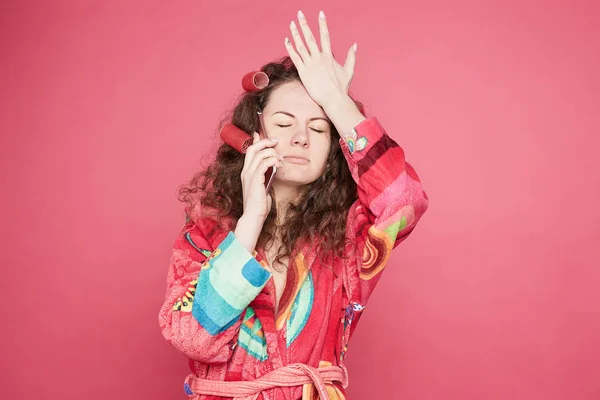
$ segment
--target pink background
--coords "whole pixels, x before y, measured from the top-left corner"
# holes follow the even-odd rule
[[[215,131],[222,113],[241,92],[241,75],[285,53],[283,42],[290,21],[301,6],[314,28],[320,8],[328,14],[335,53],[343,59],[351,43],[358,42],[358,59],[353,91],[402,146],[423,180],[432,205],[415,232],[395,253],[349,347],[350,399],[545,399],[600,399],[600,169],[598,165],[600,86],[599,6],[593,1],[346,1],[262,2],[150,1],[11,1],[0,5],[1,259],[1,397],[7,399],[43,398],[48,399],[185,399],[181,384],[188,370],[186,360],[161,338],[156,317],[163,298],[170,248],[183,221],[182,206],[176,201],[176,189],[198,169],[200,157],[217,147]]]

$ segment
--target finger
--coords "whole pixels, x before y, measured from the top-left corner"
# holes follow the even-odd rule
[[[307,20],[302,11],[298,11],[298,21],[308,48],[312,56],[319,54],[320,52],[318,45],[312,32],[308,24]]]
[[[298,53],[304,62],[306,62],[310,56],[310,55],[302,40],[300,34],[294,21],[290,22],[290,29],[293,41]]]
[[[278,139],[276,139],[264,138],[257,141],[253,144],[249,146],[246,152],[246,154],[250,154],[251,156],[257,153],[266,148],[275,147],[278,143]]]
[[[277,158],[271,157],[270,157],[261,161],[256,171],[257,175],[262,175],[263,178],[268,169],[274,166],[279,168],[283,167],[283,165],[282,161]]]
[[[264,176],[268,169],[273,166],[279,167],[283,167],[282,161],[278,157],[270,156],[265,158],[256,160],[246,173],[247,178],[250,182],[257,178],[264,183]]]
[[[281,161],[281,156],[273,149],[265,149],[256,155],[251,161],[248,167],[246,172],[251,175],[253,175],[262,161],[268,158],[273,158]]]
[[[344,68],[348,73],[351,76],[353,76],[355,67],[356,57],[357,44],[356,43],[349,49],[344,66]]]
[[[285,46],[292,61],[298,70],[302,69],[301,68],[304,64],[302,59],[295,50],[289,39],[290,38],[285,37]]]
[[[267,148],[271,148],[277,145],[278,141],[277,139],[259,139],[259,135],[255,132],[253,135],[255,142],[250,146],[248,148],[246,152],[244,162],[243,171],[247,170],[248,166],[250,165],[256,154],[262,150]]]
[[[325,15],[321,10],[319,16],[319,24],[320,32],[321,48],[323,53],[328,54],[332,54],[330,36]]]

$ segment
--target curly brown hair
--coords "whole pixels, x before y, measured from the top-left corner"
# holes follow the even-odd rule
[[[332,141],[324,172],[316,181],[302,187],[297,202],[288,206],[283,217],[278,217],[275,194],[272,187],[270,193],[273,198],[273,206],[265,221],[256,247],[264,247],[272,244],[277,236],[281,241],[274,264],[280,262],[283,257],[289,257],[293,248],[303,240],[316,246],[320,259],[327,260],[330,256],[344,257],[346,223],[348,211],[357,198],[357,188],[341,149],[336,128],[332,124],[331,129]],[[244,163],[244,156],[228,145],[223,143],[218,149],[214,161],[205,169],[195,174],[191,181],[179,189],[179,200],[193,210],[199,201],[202,206],[203,216],[212,219],[222,228],[227,217],[236,222],[243,214],[243,202],[241,174]],[[269,76],[269,85],[261,90],[244,94],[233,110],[228,112],[220,124],[219,128],[228,120],[246,132],[258,131],[259,124],[256,109],[264,109],[273,91],[282,84],[295,81],[301,82],[297,69],[289,56],[265,65],[260,69]],[[364,114],[364,106],[359,102],[354,100],[360,111]],[[285,224],[278,225],[275,221],[285,221]]]

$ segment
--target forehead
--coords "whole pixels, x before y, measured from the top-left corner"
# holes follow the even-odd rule
[[[295,81],[283,84],[273,90],[265,107],[265,112],[287,111],[295,114],[310,114],[311,117],[327,117],[322,109],[309,95],[304,87],[300,82]]]

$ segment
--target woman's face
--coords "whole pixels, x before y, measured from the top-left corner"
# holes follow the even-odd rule
[[[268,138],[276,138],[280,140],[274,148],[283,158],[283,167],[278,168],[274,180],[274,184],[290,186],[300,186],[311,183],[318,179],[323,173],[331,146],[331,123],[321,107],[309,96],[304,87],[299,81],[284,83],[273,91],[263,111],[265,129]]]

